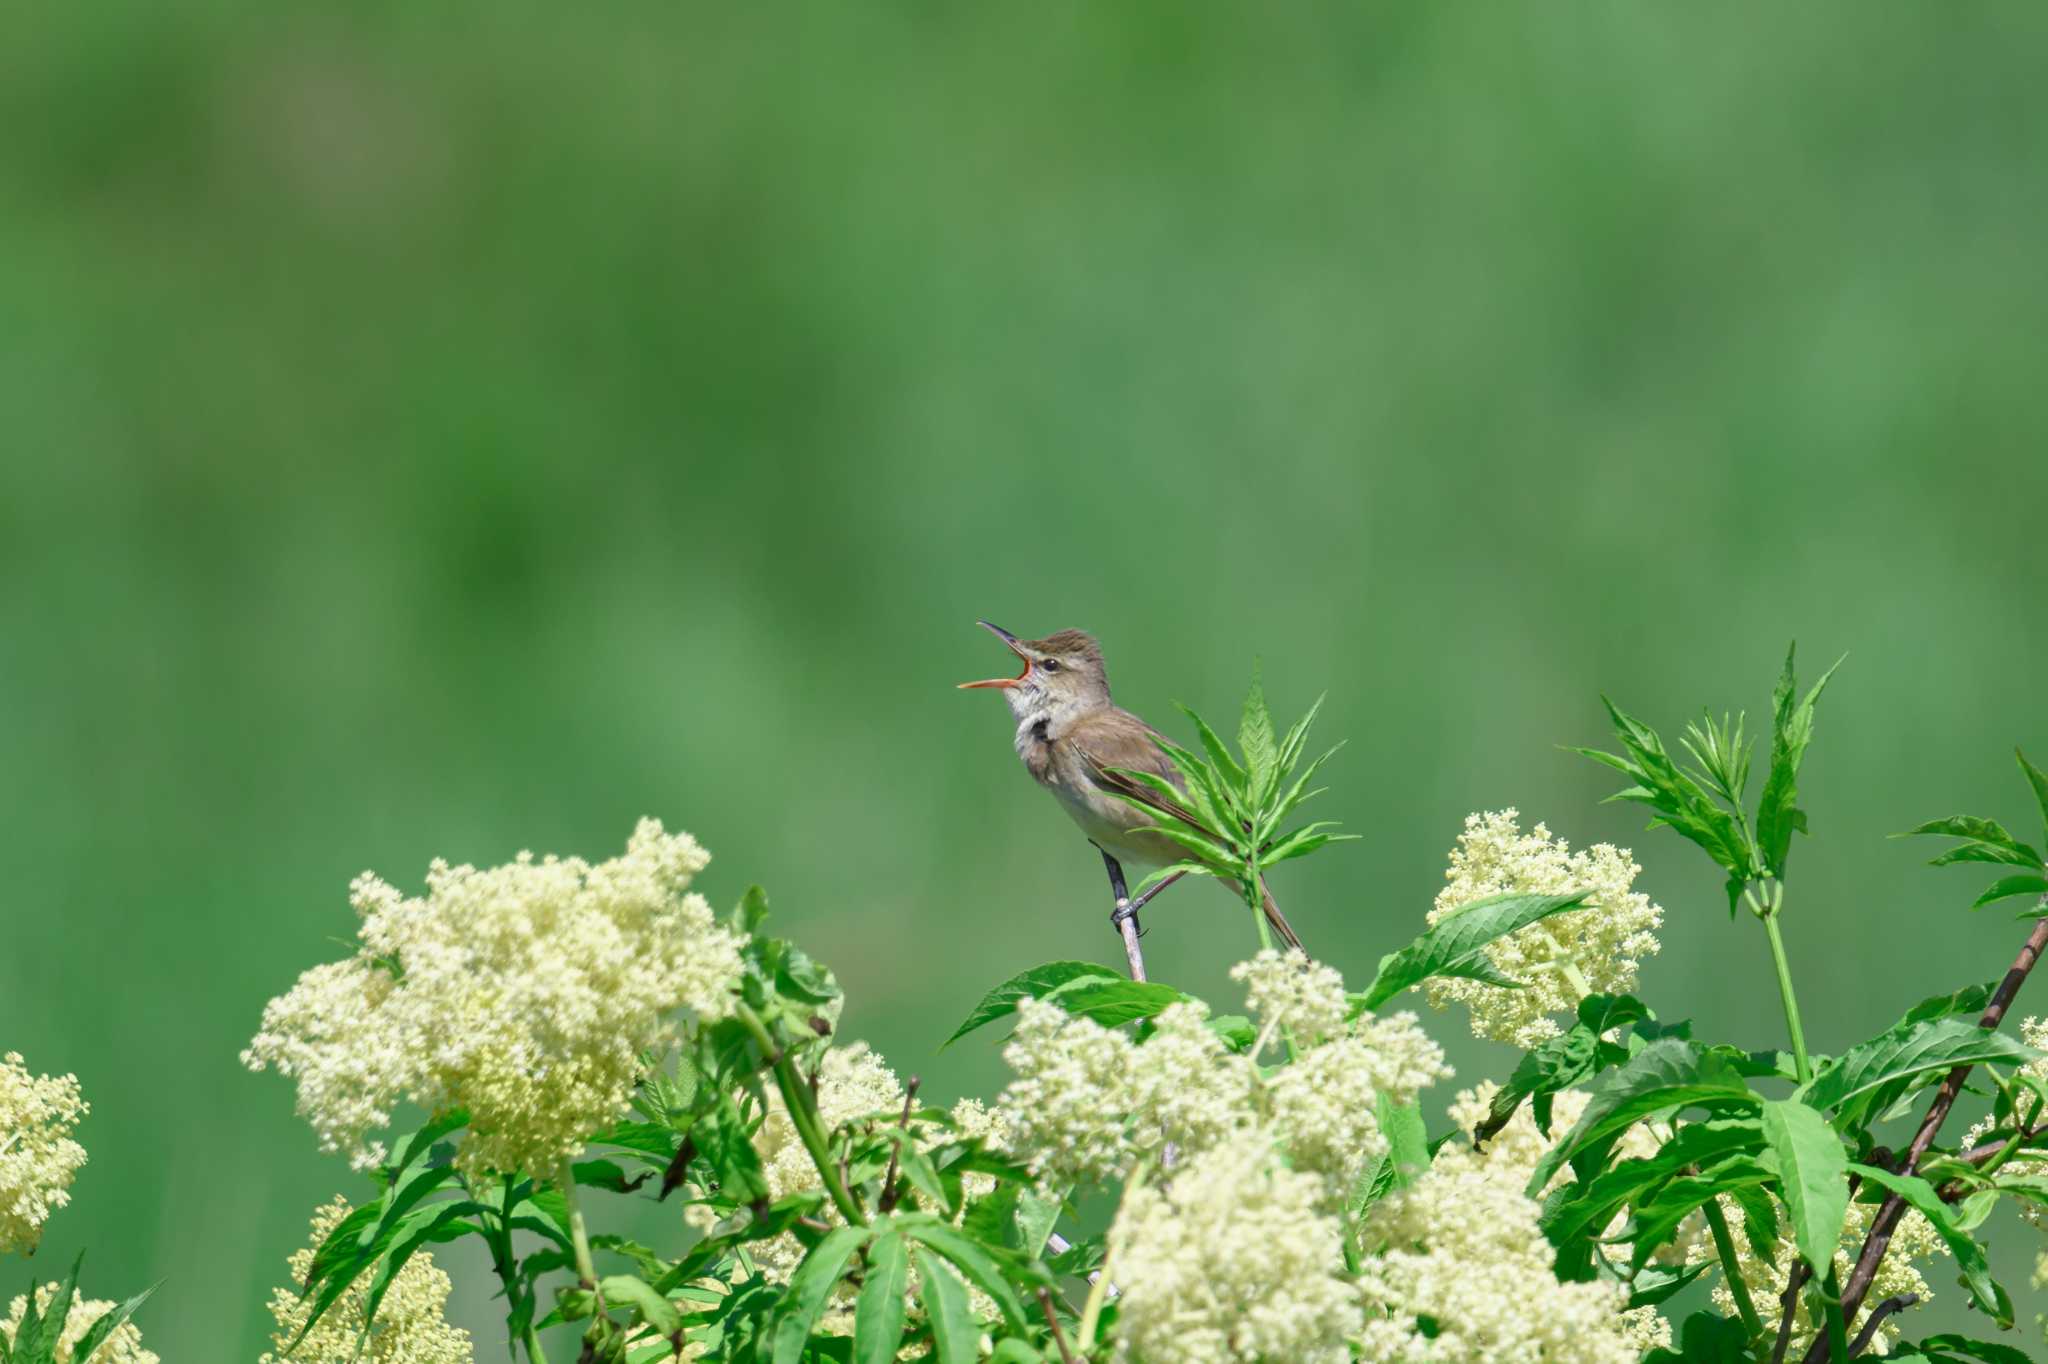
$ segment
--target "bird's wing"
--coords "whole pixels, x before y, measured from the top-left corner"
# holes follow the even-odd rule
[[[1089,716],[1077,723],[1063,738],[1081,758],[1092,781],[1101,788],[1200,829],[1206,828],[1205,821],[1181,802],[1169,800],[1153,788],[1124,775],[1124,770],[1155,773],[1176,787],[1185,789],[1185,779],[1157,743],[1154,731],[1141,720],[1125,711],[1110,709]]]

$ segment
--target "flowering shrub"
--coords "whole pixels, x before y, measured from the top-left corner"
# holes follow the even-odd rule
[[[1511,809],[1473,815],[1451,851],[1443,893],[1413,916],[1418,936],[1361,972],[1273,948],[1263,907],[1269,868],[1339,841],[1326,822],[1282,828],[1311,791],[1305,720],[1278,736],[1255,687],[1234,750],[1196,717],[1200,750],[1166,746],[1180,778],[1127,773],[1134,804],[1157,786],[1185,795],[1158,826],[1188,857],[1153,876],[1212,875],[1236,889],[1260,938],[1232,970],[1233,998],[1212,1001],[1084,961],[1033,965],[990,990],[947,1042],[1005,1025],[1008,1081],[992,1099],[935,1109],[865,1044],[840,1038],[841,995],[829,969],[765,930],[766,899],[756,888],[722,916],[691,886],[709,858],[693,840],[645,820],[612,861],[528,857],[489,870],[433,864],[417,897],[366,874],[352,889],[360,926],[351,955],[308,971],[265,1011],[244,1063],[287,1076],[319,1144],[368,1174],[370,1188],[321,1207],[276,1296],[273,1361],[458,1364],[481,1346],[442,1318],[452,1284],[432,1248],[475,1237],[496,1280],[508,1360],[545,1364],[551,1335],[574,1331],[578,1361],[932,1364],[1724,1364],[1890,1357],[2005,1364],[2028,1356],[2008,1342],[1913,1333],[1913,1310],[1953,1279],[1992,1335],[2018,1323],[1979,1233],[2000,1201],[2048,1209],[2048,1024],[2002,1025],[2048,940],[2048,873],[2037,850],[1991,819],[1954,815],[1911,831],[1958,840],[1936,863],[1988,863],[2001,873],[1978,904],[2022,899],[2027,937],[2000,980],[1901,1001],[1897,1025],[1834,1056],[1810,1052],[1781,935],[1801,767],[1826,679],[1801,695],[1789,659],[1773,702],[1768,768],[1754,804],[1743,721],[1688,725],[1675,758],[1656,731],[1609,704],[1621,752],[1589,755],[1626,775],[1621,793],[1712,857],[1725,874],[1729,912],[1758,922],[1774,962],[1786,1049],[1709,1042],[1633,993],[1665,912],[1637,890],[1635,855],[1603,844],[1579,852]],[[11,1054],[0,1071],[0,1250],[30,1250],[84,1157],[71,1132],[85,1110],[75,1080],[37,1079]],[[76,1302],[74,1273],[17,1300],[0,1327],[0,1364],[152,1362],[123,1306]],[[1507,1073],[1449,1094],[1444,1053],[1402,999],[1410,994],[1522,1053]],[[648,1245],[604,1228],[621,1198],[675,1207],[668,1233]],[[1941,1140],[1955,1104],[1972,1091],[1983,1111],[1958,1142]],[[2048,829],[2048,775],[2020,760]],[[2048,1283],[2048,1253],[2017,1267]]]

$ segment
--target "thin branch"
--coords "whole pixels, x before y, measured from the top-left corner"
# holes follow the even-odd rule
[[[900,1191],[897,1187],[897,1180],[901,1143],[900,1139],[892,1148],[879,1200],[879,1211],[884,1214],[892,1213],[900,1198]],[[899,1132],[907,1134],[908,1123],[916,1094],[921,1082],[919,1077],[911,1076],[906,1084],[904,1101],[899,1121]]]
[[[1038,1289],[1037,1296],[1054,1341],[1065,1364],[1078,1364],[1067,1343],[1051,1298],[1050,1292],[1042,1287]]]
[[[1917,1304],[1920,1300],[1917,1295],[1904,1294],[1887,1297],[1872,1309],[1860,1331],[1850,1344],[1848,1353],[1852,1359],[1861,1354],[1872,1341],[1885,1318]]]
[[[1843,1291],[1844,1318],[1853,1319],[1867,1294],[1907,1207],[1903,1197],[1893,1192],[1882,1203]],[[1978,1024],[1986,1030],[1998,1028],[2010,1004],[2048,946],[2048,917],[2038,919],[2014,962],[2000,982]],[[1897,1171],[1903,1175],[1913,1175],[1954,1104],[1971,1067],[1965,1063],[1949,1071]],[[1825,1339],[1817,1339],[1805,1356],[1805,1364],[1819,1364],[1830,1357]],[[2042,897],[2041,908],[2048,911],[2048,896]]]

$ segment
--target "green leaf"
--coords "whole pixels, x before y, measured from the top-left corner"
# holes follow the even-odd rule
[[[1781,1195],[1790,1214],[1795,1243],[1815,1273],[1825,1273],[1838,1247],[1848,1205],[1847,1156],[1840,1139],[1822,1113],[1796,1100],[1766,1100],[1762,1106],[1761,1130],[1768,1149],[1776,1158],[1781,1181]]]
[[[1851,1164],[1850,1169],[1868,1183],[1895,1193],[1930,1222],[1953,1254],[1976,1306],[2005,1329],[2013,1325],[2013,1307],[2005,1291],[1991,1276],[1983,1247],[1957,1224],[1950,1208],[1926,1180],[1863,1164]]]
[[[2023,752],[2015,748],[2016,758],[2034,793],[2043,823],[2044,839],[2048,839],[2048,775],[2028,761]]]
[[[96,1350],[123,1324],[129,1321],[137,1310],[161,1286],[162,1280],[103,1313],[93,1321],[72,1348],[71,1355],[72,1360],[90,1360]]]
[[[1652,1351],[1644,1357],[1644,1364],[1747,1364],[1750,1358],[1746,1333],[1741,1324],[1708,1312],[1697,1312],[1687,1319],[1682,1329],[1680,1350],[1660,1349]]]
[[[1022,1300],[990,1253],[948,1225],[934,1221],[920,1220],[905,1227],[908,1234],[948,1261],[995,1302],[1012,1329],[1024,1330],[1026,1315]]]
[[[1724,1054],[1688,1040],[1672,1037],[1650,1043],[1623,1065],[1601,1077],[1588,1091],[1588,1103],[1577,1125],[1539,1160],[1526,1190],[1531,1198],[1538,1198],[1564,1163],[1578,1153],[1609,1141],[1642,1117],[1663,1110],[1696,1105],[1714,1110],[1753,1109],[1761,1102]]]
[[[2048,894],[2048,879],[2038,874],[2021,874],[2002,878],[1989,886],[1974,900],[1971,907],[1976,909],[2000,900],[2021,896]]]
[[[1263,805],[1263,791],[1274,780],[1278,754],[1275,737],[1257,670],[1246,697],[1237,738],[1248,776],[1247,784],[1253,806]]]
[[[1916,1348],[1948,1354],[1955,1354],[1980,1361],[1984,1364],[2035,1364],[2033,1357],[2014,1347],[1998,1343],[1979,1340],[1952,1333],[1944,1333],[1924,1338]]]
[[[1815,706],[1841,660],[1828,669],[1800,701],[1794,705],[1795,685],[1794,656],[1797,648],[1788,648],[1784,668],[1774,696],[1774,725],[1769,775],[1760,797],[1757,819],[1757,848],[1767,871],[1783,880],[1793,832],[1806,832],[1806,814],[1797,807],[1797,779],[1803,756],[1812,738]]]
[[[1216,771],[1233,787],[1240,789],[1245,787],[1248,775],[1213,728],[1193,709],[1183,704],[1175,703],[1196,727],[1198,736]]]
[[[1453,976],[1479,979],[1498,984],[1504,980],[1483,958],[1483,949],[1491,942],[1538,921],[1580,907],[1589,892],[1582,891],[1561,895],[1502,894],[1475,900],[1453,911],[1406,947],[1382,959],[1377,976],[1365,994],[1365,1008],[1376,1008],[1402,991],[1437,976]]]
[[[2008,848],[1986,842],[1971,842],[1951,849],[1930,860],[1929,865],[1938,867],[1962,863],[1982,863],[2019,866],[2031,870],[2040,868],[2042,864],[2038,856],[2029,848]]]
[[[919,1247],[913,1256],[919,1279],[919,1297],[932,1330],[937,1364],[973,1364],[978,1355],[980,1329],[971,1312],[965,1286],[954,1272],[941,1260]]]
[[[1387,1158],[1391,1188],[1402,1188],[1414,1183],[1431,1165],[1431,1154],[1420,1106],[1417,1102],[1398,1103],[1390,1093],[1383,1091],[1378,1094],[1377,1115],[1381,1131],[1390,1146]]]
[[[1170,1005],[1191,999],[1184,992],[1161,983],[1112,978],[1101,980],[1082,978],[1053,992],[1047,998],[1074,1017],[1088,1018],[1108,1027],[1155,1016]]]
[[[669,1300],[638,1278],[630,1275],[615,1275],[602,1278],[597,1287],[607,1305],[629,1307],[641,1321],[663,1335],[671,1335],[683,1327],[681,1313]]]
[[[1745,1118],[1681,1124],[1654,1155],[1624,1159],[1587,1182],[1567,1184],[1549,1199],[1542,1217],[1546,1237],[1561,1247],[1586,1235],[1598,1236],[1624,1206],[1632,1204],[1684,1170],[1694,1167],[1710,1169],[1731,1155],[1749,1155],[1761,1148],[1762,1136],[1758,1121]]]
[[[1932,1070],[1946,1070],[1957,1065],[2004,1061],[2020,1064],[2044,1054],[2016,1039],[1979,1027],[1975,1020],[1951,1015],[1899,1027],[1850,1049],[1800,1089],[1794,1097],[1819,1110],[1837,1109],[1857,1096],[1899,1079]]]
[[[1989,861],[2006,861],[2013,865],[2040,867],[2043,858],[2031,846],[2011,836],[1998,821],[1970,815],[1959,814],[1924,823],[1893,837],[1906,837],[1928,835],[1954,837],[2011,855],[2003,858],[1979,853],[1963,858],[1946,852],[1930,865],[1943,865],[1960,860]]]
[[[1637,720],[1603,697],[1618,737],[1629,754],[1625,757],[1583,748],[1573,750],[1624,773],[1639,784],[1607,798],[1651,805],[1658,817],[1650,825],[1665,824],[1703,849],[1735,879],[1746,878],[1752,871],[1753,855],[1732,814],[1716,806],[1705,790],[1671,760],[1655,730]]]
[[[767,893],[756,883],[747,887],[732,915],[733,926],[740,934],[752,936],[769,915]]]
[[[808,1253],[791,1278],[772,1332],[772,1364],[798,1364],[815,1326],[854,1253],[872,1236],[867,1227],[839,1227],[826,1234]]]
[[[1625,1306],[1626,1310],[1659,1305],[1673,1297],[1716,1265],[1713,1260],[1705,1260],[1687,1269],[1675,1269],[1653,1266],[1646,1268],[1629,1281],[1630,1293]]]
[[[909,1260],[908,1247],[901,1232],[890,1230],[879,1236],[870,1247],[866,1274],[856,1303],[854,1347],[855,1364],[892,1364],[900,1348],[905,1314]]]
[[[1336,827],[1336,821],[1318,821],[1293,830],[1258,855],[1259,866],[1262,870],[1292,859],[1307,855],[1335,841],[1350,841],[1358,839],[1359,835],[1324,833],[1323,830]]]
[[[987,992],[941,1047],[949,1046],[953,1042],[989,1023],[1008,1016],[1013,1012],[1019,999],[1028,996],[1042,998],[1061,985],[1087,975],[1116,979],[1122,974],[1115,969],[1094,963],[1075,961],[1054,961],[1030,968],[1013,976]]]

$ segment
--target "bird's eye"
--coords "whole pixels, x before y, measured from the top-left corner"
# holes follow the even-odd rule
[[[1060,664],[1058,660],[1053,658],[1048,658],[1043,660],[1041,665],[1046,672],[1056,672],[1060,670]]]

